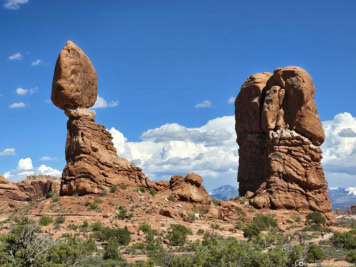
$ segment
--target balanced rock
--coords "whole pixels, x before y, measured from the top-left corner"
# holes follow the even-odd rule
[[[89,108],[95,104],[97,97],[97,74],[90,60],[81,49],[69,40],[61,52],[57,60],[55,68],[52,86],[52,94],[51,98],[53,103],[58,107],[64,110],[67,108]]]
[[[62,172],[61,195],[72,195],[76,194],[83,195],[91,193],[100,193],[104,190],[108,190],[112,185],[126,184],[141,185],[148,187],[153,184],[144,174],[141,169],[125,159],[119,157],[113,144],[111,134],[106,130],[105,126],[95,123],[96,112],[87,108],[94,105],[97,97],[97,74],[89,59],[79,47],[69,41],[58,57],[53,78],[52,95],[52,101],[58,107],[64,110],[65,114],[69,117],[67,124],[67,138],[65,151],[67,164]]]
[[[327,190],[328,185],[321,165],[322,153],[320,146],[324,140],[325,136],[314,99],[315,89],[312,79],[306,71],[298,67],[277,68],[273,73],[258,73],[250,76],[242,86],[235,102],[235,113],[237,140],[239,147],[239,168],[238,172],[239,194],[248,197],[251,204],[259,208],[310,210],[322,212],[332,220],[331,207]]]

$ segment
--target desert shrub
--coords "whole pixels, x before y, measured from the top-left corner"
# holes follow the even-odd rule
[[[211,199],[211,201],[212,201],[214,205],[218,205],[218,200],[215,199]]]
[[[147,233],[153,230],[152,229],[152,228],[150,224],[144,223],[145,224],[141,224],[139,227],[139,230],[144,231],[142,232]]]
[[[304,227],[301,231],[319,232],[329,232],[331,231],[327,228],[324,228],[319,225],[312,225],[310,226]]]
[[[124,190],[128,187],[124,184],[121,184],[119,185],[122,190]]]
[[[203,229],[199,229],[197,232],[198,235],[203,235],[204,234],[204,230]]]
[[[109,240],[107,244],[106,245],[103,258],[107,260],[109,259],[112,260],[122,260],[121,255],[118,250],[119,244],[116,240]]]
[[[243,229],[244,233],[244,237],[248,238],[252,238],[254,236],[258,236],[260,232],[268,229],[269,228],[278,226],[276,221],[273,217],[269,216],[265,216],[260,214],[261,215],[258,215],[253,218],[253,222]]]
[[[174,246],[180,246],[184,245],[187,239],[187,235],[193,234],[192,233],[192,231],[188,228],[183,225],[177,224],[173,224],[171,225],[170,226],[170,231],[168,232],[166,237],[170,244]]]
[[[103,189],[101,193],[99,194],[102,196],[107,196],[108,194],[108,192],[107,191]]]
[[[124,219],[128,217],[127,213],[127,209],[123,206],[119,206],[119,212],[118,217],[123,220]]]
[[[63,216],[58,216],[55,221],[56,224],[61,224],[65,222],[65,217]]]
[[[312,244],[309,248],[307,252],[307,261],[310,262],[314,262],[319,261],[323,259],[323,253],[322,249],[318,246],[314,244]]]
[[[146,191],[145,187],[141,186],[139,189],[140,192],[143,193]]]
[[[261,230],[258,226],[258,225],[252,223],[250,224],[246,227],[243,229],[244,233],[244,237],[248,238],[252,238],[254,236],[258,236],[261,231]]]
[[[95,204],[99,204],[103,203],[103,200],[99,199],[95,199],[94,202]]]
[[[336,247],[351,250],[356,249],[356,236],[354,232],[355,231],[350,231],[343,233],[335,232],[334,235],[331,240],[333,245]]]
[[[349,252],[346,257],[346,261],[350,262],[351,263],[356,263],[356,250],[353,250]]]
[[[155,189],[151,188],[150,187],[149,192],[152,196],[155,196],[157,192],[156,191]]]
[[[325,217],[320,213],[318,212],[314,212],[309,214],[308,214],[306,218],[307,220],[307,224],[324,225],[325,225],[326,221]]]
[[[91,227],[92,231],[97,232],[95,231],[100,231],[102,227],[101,222],[93,222],[95,223],[91,224]]]
[[[42,216],[39,221],[39,224],[43,226],[46,226],[50,224],[51,223],[53,223],[53,218],[48,216]]]
[[[51,197],[52,202],[58,202],[60,199],[59,195],[55,194],[56,193],[50,192],[53,194],[50,195]]]
[[[116,228],[116,229],[108,227],[102,227],[100,230],[95,232],[94,235],[95,238],[100,241],[106,241],[113,240],[117,241],[120,245],[128,245],[131,240],[131,235],[129,231],[125,228]]]
[[[110,189],[110,193],[115,193],[117,190],[117,186],[113,185],[115,186],[111,186]]]
[[[176,200],[176,198],[174,194],[170,194],[168,198],[169,201],[175,202]]]
[[[89,226],[88,222],[89,221],[85,220],[82,225],[81,227],[84,228],[88,228]]]
[[[238,221],[235,222],[235,224],[234,228],[239,230],[243,230],[244,228],[244,223],[238,220]]]

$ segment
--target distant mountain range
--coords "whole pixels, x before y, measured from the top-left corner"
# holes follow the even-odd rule
[[[334,211],[338,208],[341,210],[346,210],[351,205],[356,203],[356,187],[343,188],[339,187],[332,187],[328,189],[331,204]],[[238,188],[230,185],[223,185],[209,192],[210,197],[214,199],[221,200],[227,200],[231,198],[234,198],[238,196]]]

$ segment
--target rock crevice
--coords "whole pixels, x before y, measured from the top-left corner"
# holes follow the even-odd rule
[[[287,209],[307,209],[322,212],[331,218],[331,207],[327,190],[328,185],[321,165],[322,153],[320,147],[324,140],[325,136],[314,99],[315,93],[315,87],[309,74],[304,70],[298,67],[277,68],[273,73],[258,73],[250,76],[242,86],[235,102],[235,113],[237,140],[239,147],[239,168],[238,172],[239,192],[241,196],[247,196],[251,204],[258,208]]]

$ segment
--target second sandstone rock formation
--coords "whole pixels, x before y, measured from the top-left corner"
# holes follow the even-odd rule
[[[322,153],[320,146],[323,142],[325,137],[314,99],[315,89],[312,79],[306,71],[298,67],[277,68],[273,73],[258,73],[251,76],[245,81],[235,102],[235,112],[237,141],[239,145],[239,165],[238,178],[240,195],[248,198],[251,204],[258,208],[287,209],[295,209],[300,210],[307,209],[322,212],[328,217],[331,207],[327,190],[328,185],[321,165]]]

